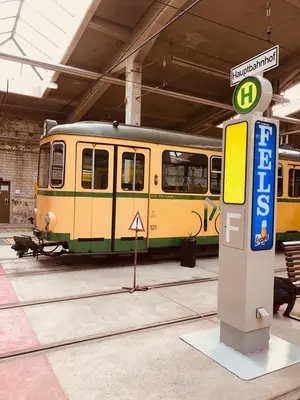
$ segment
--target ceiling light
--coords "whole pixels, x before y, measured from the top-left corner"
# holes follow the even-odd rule
[[[172,57],[171,62],[176,65],[182,66],[188,68],[211,75],[216,76],[223,79],[229,80],[230,76],[229,73],[228,73],[215,69],[199,64],[189,61],[176,57]]]

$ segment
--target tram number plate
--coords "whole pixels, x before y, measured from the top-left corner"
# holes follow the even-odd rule
[[[153,230],[157,230],[157,225],[150,225],[150,229]]]

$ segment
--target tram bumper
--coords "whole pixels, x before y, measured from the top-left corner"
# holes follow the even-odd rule
[[[14,236],[13,239],[15,243],[11,248],[16,251],[19,258],[20,258],[26,255],[31,255],[36,256],[40,253],[39,245],[34,242],[30,236]]]

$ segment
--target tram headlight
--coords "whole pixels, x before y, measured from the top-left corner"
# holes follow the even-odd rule
[[[45,216],[45,229],[47,232],[51,232],[54,228],[56,224],[56,217],[54,213],[50,212],[47,212]]]

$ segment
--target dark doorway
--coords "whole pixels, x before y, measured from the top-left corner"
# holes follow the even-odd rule
[[[10,182],[2,181],[0,181],[0,223],[9,223],[10,211]]]

